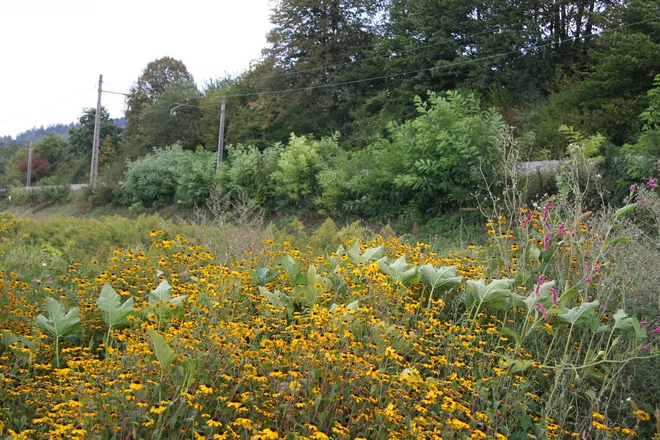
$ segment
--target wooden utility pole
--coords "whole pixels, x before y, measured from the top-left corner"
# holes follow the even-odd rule
[[[222,95],[220,118],[219,134],[218,147],[218,151],[216,167],[216,177],[218,173],[220,165],[223,159],[224,137],[225,106],[226,97]]]
[[[97,105],[95,117],[94,133],[93,137],[92,156],[90,172],[90,187],[94,185],[97,177],[98,171],[99,148],[100,140],[100,125],[101,107],[102,85],[102,75],[99,76],[99,78]]]
[[[30,188],[31,186],[32,161],[33,152],[32,147],[32,142],[31,140],[29,147],[27,166],[26,187],[26,188]]]

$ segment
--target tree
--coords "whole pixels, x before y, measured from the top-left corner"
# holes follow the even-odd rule
[[[201,95],[196,86],[191,80],[182,79],[172,81],[164,91],[155,97],[153,101],[143,107],[141,115],[140,138],[138,142],[142,150],[165,146],[179,143],[185,148],[192,149],[199,145],[200,140],[199,131],[199,124],[201,113],[199,106]]]
[[[268,124],[277,130],[281,126],[300,134],[316,133],[322,135],[330,135],[350,121],[350,108],[358,87],[323,87],[349,78],[343,75],[351,72],[351,65],[365,57],[368,50],[374,43],[379,33],[384,4],[384,0],[348,0],[344,1],[280,0],[274,6],[271,21],[274,26],[268,37],[269,47],[264,50],[265,60],[257,67],[263,74],[255,76],[256,85],[260,90],[269,91],[274,90],[316,88],[303,93],[290,93],[286,97],[265,94],[257,97],[250,104],[251,108],[268,118]]]
[[[154,102],[157,96],[164,92],[172,82],[182,80],[193,81],[192,75],[188,72],[186,66],[180,61],[167,56],[159,59],[149,62],[136,82],[131,88],[128,96],[126,100],[126,108],[125,115],[128,120],[128,124],[126,128],[126,135],[131,138],[137,133],[143,108],[147,105]]]
[[[33,153],[32,157],[32,161],[31,174],[32,178],[31,181],[34,182],[47,174],[50,166],[49,162],[44,158],[38,155]],[[20,179],[21,183],[25,184],[26,182],[28,166],[28,159],[26,158],[18,163],[18,170],[20,174]]]
[[[79,125],[69,129],[69,141],[72,155],[77,156],[91,156],[93,142],[94,128],[96,112],[96,108],[85,108],[82,115],[79,119]],[[102,140],[109,136],[112,140],[113,145],[117,145],[119,141],[122,129],[114,125],[106,109],[102,106],[100,118],[100,139]]]
[[[51,173],[60,167],[71,158],[71,146],[69,142],[58,135],[53,133],[50,133],[34,144],[34,153],[38,154],[47,160],[50,164],[50,169]]]

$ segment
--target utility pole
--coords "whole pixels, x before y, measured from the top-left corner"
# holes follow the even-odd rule
[[[223,94],[221,103],[220,122],[219,130],[218,151],[216,167],[216,178],[219,171],[220,163],[222,163],[223,158],[224,138],[224,131],[225,109],[225,104],[226,98]]]
[[[98,159],[99,155],[100,133],[101,100],[102,92],[102,74],[99,78],[97,105],[95,117],[94,133],[93,137],[92,156],[90,174],[90,182],[89,184],[91,188],[95,184],[98,172]]]
[[[32,157],[33,153],[32,148],[32,142],[31,140],[29,147],[28,157],[27,168],[26,184],[26,188],[30,188],[31,186],[32,161]]]

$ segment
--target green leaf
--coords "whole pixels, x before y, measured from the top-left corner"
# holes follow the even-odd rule
[[[536,262],[536,263],[540,263],[541,250],[536,246],[534,244],[530,245],[530,258]]]
[[[599,301],[596,300],[591,302],[584,302],[577,307],[572,308],[566,313],[557,315],[558,317],[574,326],[589,326],[596,319],[595,310],[599,306]]]
[[[285,269],[289,275],[290,279],[290,284],[292,288],[298,285],[303,285],[307,283],[307,281],[304,274],[300,273],[300,267],[291,256],[287,255],[282,259],[282,265]]]
[[[279,290],[275,290],[275,292],[271,292],[263,286],[259,286],[259,290],[260,294],[274,306],[278,308],[285,306],[285,304],[282,299],[282,294]]]
[[[419,279],[416,267],[409,268],[404,255],[399,258],[389,265],[387,265],[387,257],[384,257],[377,261],[378,265],[382,272],[390,276],[395,282],[410,283],[416,283]]]
[[[507,327],[502,327],[501,332],[505,335],[510,336],[514,339],[517,346],[521,345],[522,340],[521,336],[513,330]]]
[[[172,298],[171,294],[172,288],[170,284],[166,280],[162,280],[156,289],[150,292],[148,299],[149,304],[153,307],[157,306],[160,302],[162,308],[167,302],[176,306],[180,306],[187,297],[187,295],[183,295]]]
[[[630,213],[634,212],[637,206],[637,203],[633,203],[625,206],[619,209],[615,212],[615,218],[619,218]]]
[[[429,284],[432,288],[447,287],[454,287],[460,284],[463,277],[456,275],[457,266],[452,266],[435,268],[430,264],[419,266],[419,271],[421,274],[423,281]]]
[[[628,237],[622,236],[608,242],[612,245],[615,244],[627,244],[632,243],[632,240]]]
[[[63,306],[55,299],[48,297],[46,300],[49,318],[45,317],[40,313],[35,320],[38,327],[48,332],[54,337],[58,339],[71,334],[77,333],[81,327],[81,323],[79,315],[79,309],[75,307],[65,314]]]
[[[276,278],[278,274],[278,270],[271,270],[268,268],[258,268],[260,269],[250,271],[251,276],[257,285],[262,286],[266,284]]]
[[[616,313],[613,316],[615,323],[613,327],[614,330],[619,329],[619,330],[628,331],[633,329],[633,318],[629,317],[628,316],[624,309],[618,309]]]
[[[512,297],[511,287],[514,281],[510,279],[505,279],[493,280],[490,284],[486,285],[484,279],[478,280],[468,280],[467,283],[470,288],[467,295],[467,302],[469,307],[476,303],[478,307],[487,306],[497,309],[505,308],[509,303]]]
[[[157,358],[163,370],[166,370],[175,358],[175,354],[167,343],[164,337],[156,331],[152,329],[147,329],[148,333],[152,340],[154,347],[154,351]]]
[[[110,284],[105,283],[98,299],[97,300],[97,305],[102,313],[102,319],[111,329],[131,325],[127,318],[133,310],[133,298],[131,297],[122,304],[121,302],[121,298],[111,286]]]
[[[573,288],[565,292],[561,296],[558,300],[558,306],[561,308],[567,307],[567,305],[579,292],[577,289]]]

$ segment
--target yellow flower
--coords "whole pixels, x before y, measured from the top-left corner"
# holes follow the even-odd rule
[[[644,411],[640,409],[635,411],[634,412],[637,418],[641,420],[646,421],[650,420],[650,415]]]
[[[150,408],[149,412],[156,414],[160,414],[164,412],[166,408],[166,407],[160,405],[156,405],[151,408]]]

